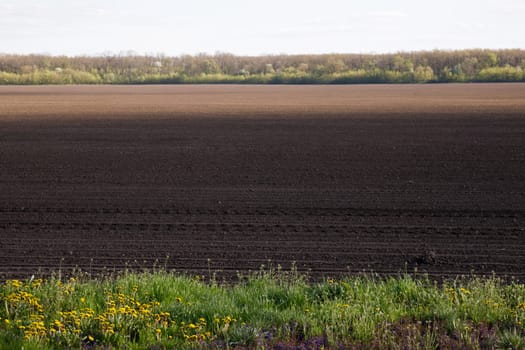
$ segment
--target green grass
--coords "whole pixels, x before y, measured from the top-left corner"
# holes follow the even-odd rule
[[[293,271],[287,272],[269,270],[252,274],[233,284],[222,284],[200,278],[163,272],[127,273],[117,277],[96,279],[83,275],[68,279],[56,277],[23,281],[11,280],[0,284],[0,349],[61,349],[65,348],[142,349],[247,348],[260,349],[328,349],[333,348],[380,349],[525,349],[525,285],[514,282],[504,282],[496,277],[453,280],[438,284],[428,279],[416,279],[408,275],[384,278],[371,275],[308,283],[306,277]]]

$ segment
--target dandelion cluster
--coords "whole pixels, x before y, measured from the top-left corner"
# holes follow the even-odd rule
[[[458,288],[454,288],[450,287],[445,289],[445,293],[448,297],[451,302],[458,304],[460,304],[467,300],[471,295],[472,293],[470,290],[462,287]]]
[[[371,342],[392,345],[405,338],[411,339],[410,347],[420,341],[433,341],[436,348],[451,348],[450,342],[470,341],[476,337],[492,337],[494,342],[501,342],[501,348],[507,348],[508,339],[525,339],[525,333],[508,333],[515,329],[522,329],[525,324],[525,284],[503,284],[497,279],[476,279],[470,282],[453,281],[439,285],[409,278],[377,280],[358,277],[353,279],[328,279],[321,283],[308,284],[301,280],[275,279],[264,276],[231,286],[203,282],[198,279],[164,273],[124,275],[116,278],[91,279],[59,278],[0,281],[0,348],[13,349],[134,349],[151,348],[180,349],[245,347],[250,348],[279,346],[281,341],[289,342],[298,348],[313,348],[303,341],[310,338],[338,349],[356,341],[365,346]],[[451,329],[459,338],[452,339],[449,333]]]
[[[0,311],[0,331],[8,331],[26,341],[63,347],[81,347],[85,345],[110,344],[116,346],[145,339],[153,341],[181,341],[189,343],[210,341],[214,339],[214,334],[227,332],[229,325],[236,321],[230,316],[216,317],[209,323],[203,316],[193,320],[176,320],[167,310],[162,310],[160,302],[153,300],[141,300],[138,296],[138,286],[133,287],[132,293],[126,294],[121,291],[105,290],[102,303],[94,305],[92,300],[88,303],[89,296],[80,296],[76,288],[77,279],[72,278],[67,281],[44,281],[40,279],[25,282],[18,280],[7,280],[0,290],[0,302],[6,306]],[[183,303],[183,297],[177,297],[174,302]],[[45,301],[35,295],[45,296]],[[192,305],[190,301],[185,301],[185,305]],[[50,291],[55,292],[51,296]]]

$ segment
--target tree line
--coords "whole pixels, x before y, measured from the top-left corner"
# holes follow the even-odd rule
[[[209,83],[284,84],[346,84],[369,83],[419,83],[470,82],[514,82],[525,81],[525,50],[517,49],[495,50],[473,49],[475,50],[402,52],[387,54],[345,54],[237,56],[227,53],[188,55],[172,57],[161,55],[138,55],[134,54],[72,57],[64,56],[0,54],[0,85],[15,84],[26,85],[49,84],[164,84]]]

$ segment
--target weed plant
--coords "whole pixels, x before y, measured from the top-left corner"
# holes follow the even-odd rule
[[[327,278],[321,282],[308,282],[307,277],[296,272],[267,269],[245,276],[240,276],[239,282],[227,284],[208,279],[160,271],[137,273],[125,273],[119,276],[98,278],[79,273],[68,279],[59,275],[45,279],[7,280],[0,285],[0,349],[296,349],[525,349],[525,285],[517,282],[505,282],[496,277],[486,278],[475,277],[451,280],[438,284],[427,278],[416,278],[406,275],[382,278],[373,275],[344,277],[340,279]]]

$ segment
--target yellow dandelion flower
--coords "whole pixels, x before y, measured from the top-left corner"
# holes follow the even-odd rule
[[[472,294],[471,293],[468,289],[462,288],[458,289],[460,290],[460,292],[466,295]]]
[[[90,335],[88,335],[87,339],[92,342],[94,341],[94,338]]]
[[[21,280],[13,279],[14,280],[9,280],[5,283],[17,289],[23,286],[23,282],[19,281]]]
[[[43,282],[43,280],[41,279],[36,279],[31,282],[31,286],[37,288],[41,286]]]
[[[157,334],[161,334],[162,332],[163,331],[159,328],[156,328],[155,331]]]

